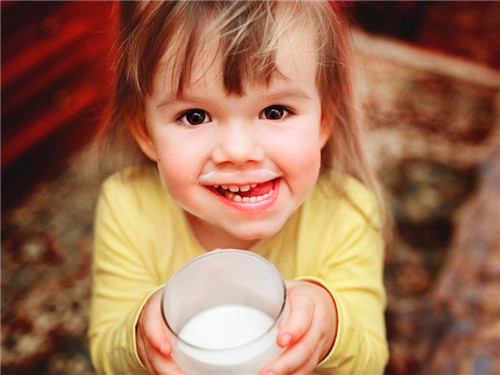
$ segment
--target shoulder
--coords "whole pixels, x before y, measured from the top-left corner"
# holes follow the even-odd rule
[[[328,173],[321,175],[314,189],[297,213],[298,224],[296,228],[297,254],[300,260],[301,274],[315,274],[316,270],[323,270],[350,264],[354,258],[372,260],[379,257],[383,250],[381,215],[374,194],[364,185],[357,180],[347,175]]]
[[[312,208],[318,212],[323,212],[327,215],[344,221],[348,219],[354,221],[368,223],[378,229],[382,226],[382,220],[379,207],[375,196],[372,191],[359,181],[349,175],[331,172],[327,172],[319,177],[318,182],[312,193],[308,203]]]
[[[128,210],[140,209],[141,207],[154,205],[161,200],[168,199],[168,195],[162,185],[157,170],[152,166],[133,166],[118,172],[108,177],[102,184],[100,200],[110,205],[117,207],[122,207]]]
[[[127,189],[141,187],[157,187],[160,183],[158,173],[154,167],[150,166],[132,166],[113,174],[106,179],[103,184],[103,190],[118,189]]]
[[[139,196],[147,197],[150,195],[155,195],[164,192],[157,170],[152,166],[132,166],[111,175],[102,183],[102,195],[110,195],[122,197],[131,196],[136,198]]]

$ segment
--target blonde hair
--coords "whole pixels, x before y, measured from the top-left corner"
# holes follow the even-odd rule
[[[331,170],[351,175],[369,187],[381,201],[379,187],[364,142],[364,136],[356,94],[347,22],[336,2],[320,1],[191,1],[124,1],[121,5],[121,31],[119,39],[119,51],[120,57],[117,68],[118,77],[112,114],[108,125],[108,132],[114,144],[117,136],[132,138],[124,133],[126,123],[132,129],[143,124],[142,116],[145,99],[151,92],[156,72],[160,69],[168,69],[169,84],[179,95],[189,81],[192,65],[197,54],[216,48],[216,56],[222,60],[224,87],[228,93],[243,95],[246,83],[268,84],[273,76],[280,73],[275,62],[275,53],[279,39],[289,28],[297,27],[306,34],[315,38],[318,55],[316,79],[322,102],[323,115],[330,119],[332,128],[331,137],[322,151],[322,171]],[[161,58],[170,50],[168,64],[161,66]],[[134,147],[136,156],[137,147],[130,141],[127,147]]]

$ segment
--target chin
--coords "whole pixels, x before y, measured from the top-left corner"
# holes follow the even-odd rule
[[[242,225],[240,231],[234,231],[234,229],[230,232],[232,236],[236,237],[240,240],[246,241],[259,240],[271,237],[273,236],[283,227],[284,223],[281,225],[272,225],[274,226],[265,225],[265,228],[262,228],[262,225],[254,227],[250,224],[246,225]]]

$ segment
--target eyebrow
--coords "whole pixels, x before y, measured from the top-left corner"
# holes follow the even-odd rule
[[[276,92],[264,95],[265,98],[270,101],[283,99],[288,98],[308,99],[312,98],[303,90],[299,88],[290,88],[292,89],[277,90]]]
[[[155,107],[160,108],[161,108],[166,106],[172,103],[177,101],[190,100],[201,100],[201,97],[186,97],[182,95],[169,95],[171,96],[167,96],[161,100],[159,104]]]
[[[267,101],[277,101],[282,100],[288,98],[293,98],[310,100],[311,98],[305,91],[299,88],[290,88],[292,89],[277,90],[268,94],[267,93],[261,96]],[[163,107],[177,101],[201,101],[205,98],[197,96],[171,95],[166,97],[157,105],[157,109]]]

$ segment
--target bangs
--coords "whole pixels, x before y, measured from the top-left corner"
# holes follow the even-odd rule
[[[295,2],[233,1],[177,1],[144,5],[144,8],[160,6],[164,9],[154,11],[155,17],[149,19],[152,29],[159,30],[150,41],[143,46],[150,56],[154,57],[136,64],[136,71],[130,72],[133,76],[142,99],[147,95],[152,93],[154,79],[161,75],[164,87],[173,95],[180,96],[187,85],[191,84],[193,67],[202,59],[209,62],[207,70],[214,64],[221,64],[222,81],[227,94],[243,95],[247,84],[269,85],[273,77],[285,78],[276,66],[276,51],[280,40],[287,31],[299,25],[302,33],[310,22],[305,22],[304,10],[312,7],[304,7]],[[148,55],[144,53],[135,56]]]
[[[215,64],[220,64],[223,85],[228,94],[244,95],[244,86],[249,83],[256,84],[268,84],[273,76],[279,73],[275,62],[276,40],[272,40],[276,33],[274,22],[274,4],[259,1],[245,2],[190,2],[190,20],[183,18],[177,28],[176,38],[169,44],[164,54],[165,58],[156,69],[164,73],[165,80],[164,84],[169,85],[173,94],[181,95],[184,88],[191,83],[193,66],[200,61],[208,61],[207,70]]]

